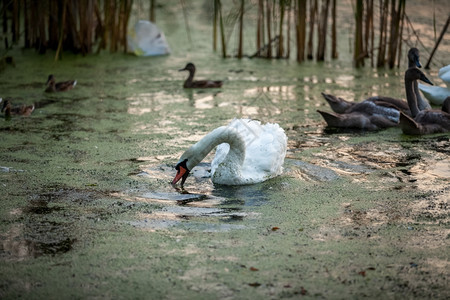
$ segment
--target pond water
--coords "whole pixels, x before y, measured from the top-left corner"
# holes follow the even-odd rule
[[[394,298],[398,296],[448,298],[448,199],[450,172],[450,135],[444,134],[416,137],[404,136],[397,127],[378,132],[328,130],[317,109],[330,110],[320,92],[326,92],[357,102],[375,94],[403,98],[403,69],[353,69],[347,41],[340,44],[340,60],[319,63],[310,60],[298,65],[294,60],[223,59],[211,50],[207,21],[194,20],[190,31],[192,42],[188,41],[181,13],[176,7],[162,6],[166,17],[159,22],[174,53],[162,57],[140,58],[130,55],[105,53],[83,57],[64,53],[62,61],[54,62],[53,53],[39,55],[30,50],[13,50],[16,67],[8,66],[0,75],[0,97],[12,97],[13,104],[36,104],[31,116],[0,120],[0,184],[1,196],[0,296],[5,298],[65,295],[69,297],[142,298],[147,296],[173,298],[202,296],[209,298],[297,297],[304,295],[328,298],[338,294],[353,297],[389,295]],[[175,175],[174,166],[183,152],[212,129],[228,124],[234,118],[249,118],[280,124],[288,136],[288,151],[283,175],[260,184],[233,187],[214,185],[208,177],[212,153],[194,170],[185,185],[187,193],[182,193],[169,184]],[[197,77],[224,81],[223,88],[207,90],[186,90],[181,87],[187,74],[177,71],[191,61],[197,65]],[[57,80],[77,79],[78,83],[73,90],[63,93],[47,94],[43,92],[48,74],[54,74]],[[421,15],[422,4],[414,4],[417,9],[417,26],[424,32],[432,31],[430,20]],[[450,53],[450,43],[446,37],[436,57],[436,62],[445,61]],[[439,82],[437,62],[427,74],[432,81]],[[206,16],[200,5],[192,9]],[[433,4],[445,8],[445,1]]]

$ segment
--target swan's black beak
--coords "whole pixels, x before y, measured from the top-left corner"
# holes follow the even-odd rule
[[[415,57],[415,63],[418,68],[421,68],[422,67],[419,60],[419,57]]]
[[[181,178],[181,186],[183,186],[188,176],[190,171],[187,167],[186,165],[187,161],[187,159],[176,165],[177,174],[172,182],[172,185],[175,185]]]
[[[435,85],[422,73],[420,77],[420,81],[421,79],[422,81],[427,83],[431,85]]]

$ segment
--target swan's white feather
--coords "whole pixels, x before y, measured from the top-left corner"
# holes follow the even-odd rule
[[[211,164],[211,172],[213,182],[221,184],[251,184],[263,181],[281,174],[283,170],[283,164],[286,153],[287,143],[287,138],[282,128],[277,124],[268,123],[263,125],[258,121],[246,119],[234,119],[227,127],[233,128],[238,131],[245,141],[245,146],[246,152],[244,161],[240,171],[240,178],[233,178],[236,170],[227,170],[227,166],[222,164],[231,147],[226,143],[218,145],[215,156]]]
[[[438,71],[438,76],[445,82],[448,88],[450,88],[450,65],[447,65],[447,66],[440,68],[439,73]]]
[[[436,105],[442,105],[442,104],[446,98],[450,96],[450,88],[446,88],[438,86],[432,86],[426,85],[419,83],[419,88],[426,98],[432,103]]]

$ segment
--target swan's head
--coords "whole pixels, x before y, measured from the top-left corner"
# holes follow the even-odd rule
[[[181,186],[183,186],[185,181],[189,175],[190,171],[190,170],[187,166],[188,159],[184,159],[184,160],[179,162],[175,167],[175,168],[177,171],[177,173],[175,177],[172,182],[172,185],[175,185],[181,178]]]
[[[421,68],[421,65],[419,59],[419,50],[416,48],[411,48],[408,53],[408,61],[409,63],[408,67],[414,67],[414,65],[418,67],[419,68]]]
[[[183,186],[190,172],[195,166],[201,162],[202,158],[198,155],[198,151],[196,147],[195,146],[197,145],[193,145],[183,154],[178,162],[175,167],[177,171],[177,173],[173,181],[172,182],[173,186],[175,184],[180,180],[181,180],[181,186]]]
[[[433,83],[425,76],[423,72],[416,68],[409,68],[405,73],[405,81],[408,80],[412,81],[415,80],[420,80],[431,85],[433,85]]]

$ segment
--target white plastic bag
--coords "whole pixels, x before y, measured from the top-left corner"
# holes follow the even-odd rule
[[[170,49],[163,32],[153,23],[145,20],[141,20],[135,24],[135,26],[128,31],[127,39],[129,50],[138,56],[148,56],[165,55],[171,53]]]

